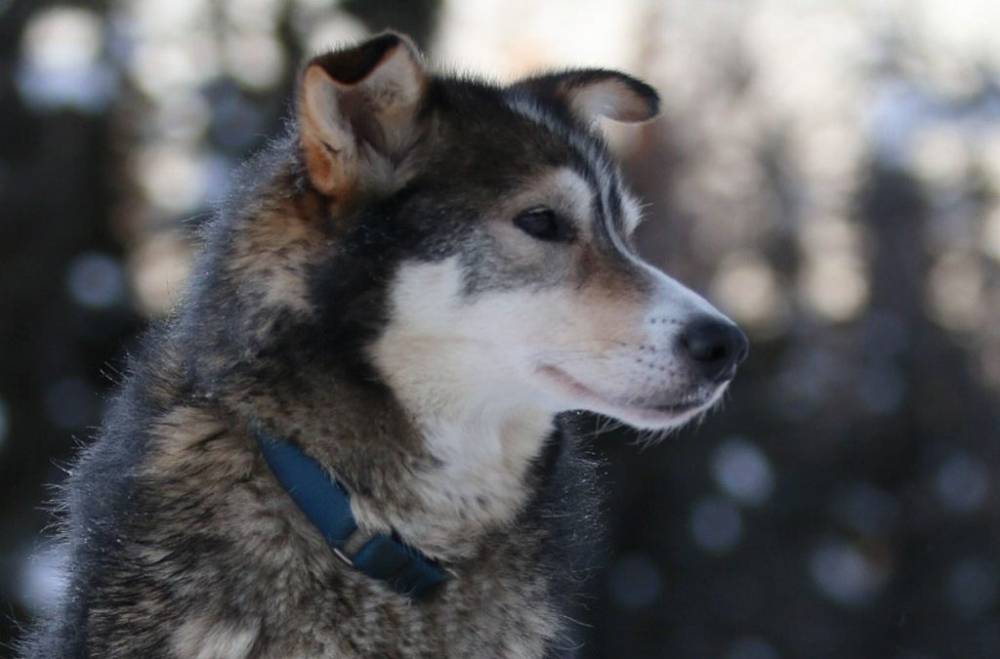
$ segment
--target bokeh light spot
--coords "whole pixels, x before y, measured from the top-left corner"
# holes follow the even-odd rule
[[[285,66],[285,55],[273,35],[260,33],[237,33],[228,36],[225,42],[224,56],[228,73],[245,86],[257,91],[262,91],[275,87],[279,82]]]
[[[163,145],[159,147],[151,147],[144,150],[138,162],[138,177],[144,191],[151,203],[165,212],[178,213],[193,210],[203,202],[206,196],[206,183],[208,163],[207,159],[189,148]]]
[[[78,256],[70,263],[67,274],[67,286],[73,300],[84,308],[103,309],[122,303],[126,290],[122,269],[117,260],[105,254],[89,252]]]
[[[853,606],[866,602],[878,591],[885,579],[885,573],[852,545],[844,542],[833,542],[824,545],[814,551],[810,557],[809,563],[810,573],[822,593],[830,599],[840,604]]]
[[[958,127],[946,123],[929,127],[917,133],[914,146],[913,167],[916,173],[928,184],[945,188],[954,188],[967,173],[970,162],[970,152],[964,136]]]
[[[946,595],[952,609],[962,617],[971,618],[982,615],[990,610],[996,600],[998,583],[998,576],[995,564],[979,559],[964,559],[952,567],[946,581]]]
[[[280,20],[280,13],[286,4],[285,0],[228,0],[224,4],[224,9],[226,20],[231,26],[240,30],[263,32],[269,32]],[[326,2],[326,7],[334,3]]]
[[[621,557],[611,567],[608,574],[610,592],[613,599],[619,607],[627,609],[638,609],[652,606],[662,593],[662,577],[659,569],[649,556],[639,553],[632,553]]]
[[[190,266],[190,249],[175,233],[165,232],[160,234],[154,234],[136,248],[132,257],[129,261],[129,272],[136,294],[138,305],[143,312],[150,316],[159,316],[168,312],[178,296]]]
[[[711,461],[712,476],[719,487],[738,502],[751,505],[760,505],[769,498],[774,488],[774,474],[769,459],[757,445],[743,438],[733,438],[723,443],[714,451]]]
[[[697,502],[692,512],[691,519],[691,531],[697,545],[707,551],[714,553],[725,553],[731,551],[740,541],[743,530],[743,523],[740,511],[733,503],[720,497],[710,497]]]
[[[300,30],[304,34],[305,49],[308,54],[316,54],[344,43],[350,43],[364,37],[366,30],[363,24],[352,16],[341,12],[324,10],[321,15],[314,18],[310,15],[309,20],[302,20]]]
[[[846,321],[858,315],[867,300],[868,284],[863,264],[853,255],[835,252],[815,254],[809,259],[801,276],[799,284],[804,300],[810,308],[822,318],[832,321]]]
[[[779,285],[776,274],[767,261],[754,254],[746,253],[737,253],[726,257],[711,284],[713,298],[738,321],[746,325],[756,334],[774,334],[783,324],[787,310],[779,291]]]
[[[103,28],[99,15],[87,9],[70,7],[53,7],[36,12],[31,18],[22,36],[20,61],[17,73],[17,85],[22,96],[29,104],[39,107],[73,107],[94,112],[103,109],[114,91],[115,81],[110,69],[99,60],[103,37]]]
[[[931,271],[928,280],[928,304],[932,317],[943,327],[953,330],[970,330],[976,328],[981,321],[984,313],[983,302],[984,272],[975,254],[962,251],[948,251],[938,258]]]
[[[26,553],[22,561],[20,572],[20,595],[23,602],[38,615],[52,612],[55,607],[66,584],[65,574],[66,554],[60,545],[50,545],[41,548],[33,553]]]
[[[974,511],[982,505],[988,494],[990,483],[990,476],[988,468],[982,460],[964,453],[960,453],[950,457],[939,467],[934,480],[936,491],[942,503],[952,511],[962,513]]]

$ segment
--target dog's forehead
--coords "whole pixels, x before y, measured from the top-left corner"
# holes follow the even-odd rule
[[[472,80],[438,79],[434,101],[443,124],[435,154],[426,173],[437,185],[462,187],[465,199],[473,199],[473,189],[515,196],[531,191],[540,205],[547,201],[537,198],[540,190],[549,190],[560,202],[574,197],[574,221],[606,225],[604,233],[629,234],[640,221],[639,207],[622,187],[617,165],[598,131],[572,119],[567,113],[535,97]]]
[[[572,155],[570,167],[575,177],[565,173],[553,181],[558,185],[579,191],[587,189],[594,202],[594,214],[590,217],[613,234],[631,234],[641,221],[641,206],[623,186],[617,163],[608,151],[602,139],[595,133],[583,130],[578,127],[560,125],[559,120],[529,105],[520,104],[515,106],[540,127],[557,135],[564,140]]]
[[[529,97],[516,96],[506,99],[507,106],[518,115],[529,120],[536,130],[543,131],[561,142],[565,147],[569,156],[567,164],[578,177],[573,177],[565,174],[553,180],[579,191],[583,189],[579,181],[585,182],[597,204],[598,217],[614,232],[631,233],[641,220],[641,207],[624,188],[620,177],[618,164],[608,150],[603,138],[594,130],[585,128],[574,122],[565,119]]]

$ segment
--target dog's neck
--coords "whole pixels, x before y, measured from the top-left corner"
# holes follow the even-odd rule
[[[421,448],[434,462],[435,468],[413,474],[414,494],[421,499],[427,511],[437,517],[443,532],[463,537],[474,536],[511,524],[535,487],[531,466],[553,431],[554,412],[541,406],[515,375],[507,370],[486,346],[456,338],[393,336],[390,330],[370,351],[375,365],[419,437]],[[427,535],[427,519],[397,520],[398,530],[405,535]],[[432,545],[440,544],[439,538],[425,538]]]
[[[433,469],[413,471],[411,487],[427,516],[415,515],[394,520],[395,529],[423,546],[465,553],[463,542],[511,525],[535,488],[531,466],[553,429],[553,415],[520,396],[477,383],[455,381],[437,371],[439,380],[433,381],[434,369],[427,368],[421,386],[410,389],[397,383],[393,390],[420,438],[422,450],[432,459]],[[363,502],[356,509],[362,517],[368,512]],[[377,500],[373,512],[379,514]]]
[[[360,527],[374,532],[396,531],[405,541],[434,558],[455,562],[481,551],[484,538],[511,525],[539,485],[537,470],[531,469],[553,431],[553,414],[534,405],[526,397],[472,382],[458,382],[446,375],[448,370],[425,365],[419,383],[405,384],[412,371],[398,372],[387,387],[377,387],[347,378],[336,378],[325,391],[299,392],[294,410],[263,392],[261,399],[242,396],[236,403],[240,417],[262,421],[276,435],[292,439],[336,476],[350,492],[352,509]]]
[[[416,493],[424,502],[427,510],[452,519],[461,527],[453,530],[464,535],[470,532],[477,534],[511,524],[531,492],[529,467],[553,429],[551,414],[523,402],[504,401],[501,396],[477,395],[483,393],[470,391],[467,400],[447,402],[434,409],[406,406],[410,410],[417,410],[414,419],[426,450],[438,466],[415,479]],[[412,533],[419,533],[424,526],[423,520],[400,520],[404,534],[412,526]]]

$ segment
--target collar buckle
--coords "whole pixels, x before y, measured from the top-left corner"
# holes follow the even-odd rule
[[[346,566],[353,568],[355,567],[354,563],[351,558],[346,555],[340,548],[335,546],[331,546],[331,549],[335,556],[343,562]]]

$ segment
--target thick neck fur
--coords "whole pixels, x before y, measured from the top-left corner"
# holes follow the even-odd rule
[[[408,340],[394,342],[390,336],[381,339],[379,356],[385,361],[395,349],[406,353],[391,360],[397,369],[386,377],[412,425],[423,451],[432,458],[432,468],[412,473],[412,488],[427,515],[397,520],[396,529],[428,546],[452,552],[488,532],[509,525],[525,503],[534,485],[530,468],[554,429],[552,414],[522,395],[513,384],[504,386],[477,376],[481,371],[457,364],[465,354],[458,346],[429,341],[419,346]]]

